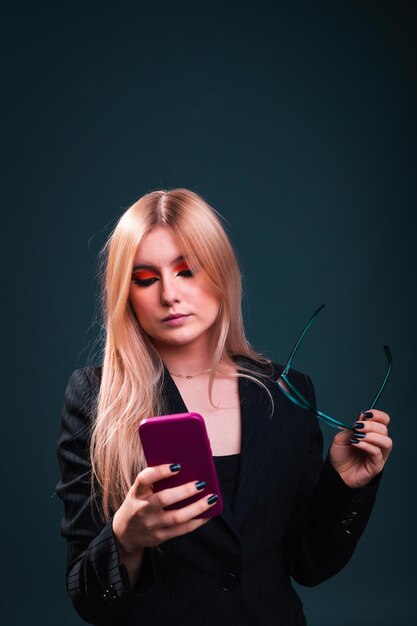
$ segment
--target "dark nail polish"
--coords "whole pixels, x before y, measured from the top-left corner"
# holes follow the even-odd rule
[[[362,412],[362,414],[366,417],[364,418],[369,419],[373,417],[373,413],[369,411],[365,411],[367,412]]]
[[[195,483],[195,485],[197,490],[202,490],[205,486],[206,488],[207,483],[204,481],[199,481]]]
[[[355,438],[351,438],[350,441],[350,442],[354,444],[358,444],[359,443],[359,439]]]
[[[176,463],[175,464],[171,464],[170,467],[171,472],[175,472],[181,469],[181,468],[180,464]]]
[[[215,494],[209,497],[207,501],[210,505],[216,502],[217,502],[218,498],[218,496],[219,495]]]
[[[355,422],[354,424],[354,428],[357,429],[363,429],[364,427],[364,423],[362,422]]]
[[[364,439],[366,435],[364,434],[366,433],[355,433],[355,438],[358,439]]]

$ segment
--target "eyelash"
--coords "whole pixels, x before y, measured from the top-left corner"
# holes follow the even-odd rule
[[[194,277],[194,274],[192,270],[188,268],[186,269],[184,269],[179,272],[178,272],[177,276],[181,276],[185,278],[189,278]]]
[[[132,282],[136,285],[140,287],[147,287],[153,284],[157,279],[158,278],[150,278],[148,279],[132,279]]]
[[[146,287],[150,286],[155,283],[159,279],[156,277],[152,277],[147,279],[132,278],[132,282],[136,285],[140,287]],[[184,278],[190,278],[194,277],[194,272],[190,269],[185,269],[178,272],[176,276],[180,276]]]

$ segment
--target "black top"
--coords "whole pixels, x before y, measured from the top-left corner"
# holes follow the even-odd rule
[[[240,461],[240,453],[236,454],[220,456],[213,456],[218,478],[219,480],[223,498],[226,498],[233,512],[234,499],[237,487]]]

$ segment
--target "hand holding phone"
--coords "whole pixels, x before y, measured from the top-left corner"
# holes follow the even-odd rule
[[[209,493],[202,497],[194,481],[154,493],[154,487],[160,482],[181,472],[177,465],[169,465],[165,464],[146,468],[138,474],[124,501],[113,517],[112,528],[118,547],[120,561],[127,567],[133,585],[141,563],[144,548],[157,545],[174,537],[183,535],[193,531],[210,521],[211,517],[204,517],[200,515],[216,504],[208,502]],[[191,498],[194,494],[199,494],[198,500],[178,510],[170,511],[165,511],[164,507]]]
[[[135,580],[145,547],[155,546],[171,538],[189,533],[209,522],[212,516],[220,514],[223,506],[210,446],[203,418],[197,414],[182,414],[150,418],[141,422],[140,431],[148,466],[138,474],[124,501],[113,517],[112,527],[119,549],[119,555],[127,567],[132,580]],[[208,483],[201,489],[201,481]],[[213,501],[214,495],[218,495],[218,501]],[[167,458],[167,462],[158,461]]]

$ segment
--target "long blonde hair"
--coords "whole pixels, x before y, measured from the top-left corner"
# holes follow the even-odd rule
[[[148,337],[142,330],[130,305],[129,294],[134,257],[142,240],[155,226],[163,225],[171,229],[180,248],[191,264],[199,266],[210,289],[220,302],[220,310],[212,332],[212,377],[220,361],[231,361],[231,356],[240,355],[261,364],[266,361],[252,349],[245,337],[241,308],[241,276],[234,252],[217,214],[201,196],[186,189],[179,188],[166,191],[153,191],[143,196],[123,213],[102,251],[106,259],[102,292],[105,338],[101,383],[96,406],[96,416],[92,426],[91,443],[91,457],[93,472],[93,484],[97,481],[101,488],[101,506],[105,521],[120,507],[137,474],[146,464],[138,433],[138,425],[146,416],[162,414],[164,409],[160,392],[164,371],[163,362]]]

